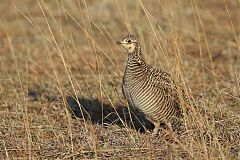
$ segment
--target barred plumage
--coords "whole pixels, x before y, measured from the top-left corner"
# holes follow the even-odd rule
[[[123,91],[124,95],[128,102],[130,107],[136,107],[142,111],[146,116],[155,126],[154,133],[157,133],[161,122],[170,122],[173,117],[177,116],[177,114],[180,110],[179,99],[176,87],[171,77],[168,73],[161,70],[153,67],[147,64],[142,54],[140,45],[136,39],[133,35],[129,35],[121,41],[116,42],[122,45],[128,52],[128,59],[123,79]]]

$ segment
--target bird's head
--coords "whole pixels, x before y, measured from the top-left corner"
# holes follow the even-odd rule
[[[125,48],[128,52],[128,53],[132,53],[136,48],[138,45],[138,41],[137,41],[135,36],[133,35],[128,35],[121,40],[116,42],[118,44],[119,44]]]

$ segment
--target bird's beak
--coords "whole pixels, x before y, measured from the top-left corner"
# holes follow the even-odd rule
[[[117,41],[116,44],[121,44],[121,41]]]

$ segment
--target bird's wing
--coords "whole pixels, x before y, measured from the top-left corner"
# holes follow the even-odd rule
[[[175,99],[173,100],[177,103],[179,103],[179,98],[176,85],[175,84],[170,74],[161,70],[157,68],[153,67],[150,66],[149,68],[150,72],[150,76],[152,84],[156,87],[161,89],[164,93],[164,95],[168,96],[170,98]]]

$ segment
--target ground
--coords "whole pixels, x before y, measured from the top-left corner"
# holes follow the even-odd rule
[[[23,1],[15,0],[1,0],[0,4],[0,159],[98,159],[240,159],[240,153],[240,26],[240,2],[236,0],[227,1],[221,0],[202,1],[198,0],[174,1],[141,0],[137,1],[85,0],[52,1],[42,0],[27,0]],[[147,62],[170,73],[179,86],[183,87],[193,99],[191,105],[181,102],[184,109],[183,128],[179,131],[173,128],[163,127],[158,136],[151,135],[152,124],[146,121],[145,130],[138,120],[145,121],[144,117],[137,117],[130,113],[121,90],[122,77],[128,53],[114,43],[130,33],[136,35],[141,43],[142,49]]]

